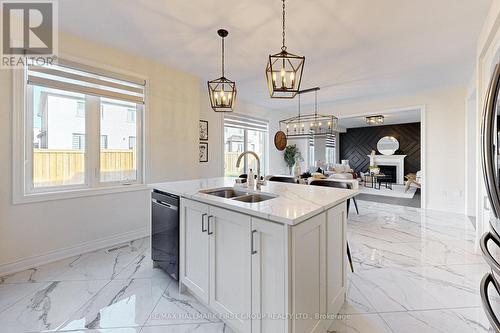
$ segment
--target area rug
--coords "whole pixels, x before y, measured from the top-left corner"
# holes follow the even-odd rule
[[[394,184],[391,189],[393,190],[387,189],[383,184],[380,189],[381,190],[365,187],[364,184],[360,184],[360,189],[363,193],[373,195],[386,196],[391,197],[402,198],[406,198],[410,199],[414,197],[417,187],[410,187],[405,194],[405,185],[398,185]]]

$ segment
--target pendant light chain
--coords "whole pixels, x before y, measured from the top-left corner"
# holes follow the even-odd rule
[[[282,31],[282,50],[284,51],[286,50],[285,41],[285,0],[282,0],[283,3],[282,8]]]
[[[224,50],[225,52],[224,45],[224,37],[222,37],[222,77],[224,77],[224,59],[225,55]]]
[[[315,115],[317,115],[317,89],[315,92]]]
[[[299,93],[298,98],[298,116],[300,122],[301,114],[301,97]]]

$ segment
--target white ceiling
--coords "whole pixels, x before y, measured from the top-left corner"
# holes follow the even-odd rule
[[[290,52],[306,56],[302,88],[321,86],[319,97],[323,113],[334,107],[335,103],[410,93],[455,84],[465,84],[472,74],[477,38],[492,0],[351,0],[347,1],[333,0],[287,0],[287,45]],[[62,30],[173,66],[199,76],[205,81],[220,76],[220,40],[215,31],[222,27],[229,30],[226,51],[226,75],[237,82],[239,98],[267,108],[293,110],[297,106],[295,101],[270,99],[267,92],[264,72],[268,54],[279,52],[281,45],[281,1],[275,0],[230,1],[226,0],[65,0],[59,2],[60,14],[60,26]]]
[[[419,122],[421,121],[419,109],[411,109],[407,110],[403,110],[395,112],[385,113],[378,113],[373,115],[384,115],[384,125],[404,124],[407,123]],[[372,127],[376,125],[370,125],[372,126],[366,124],[366,115],[361,116],[342,118],[339,119],[339,125],[344,129],[360,127]]]

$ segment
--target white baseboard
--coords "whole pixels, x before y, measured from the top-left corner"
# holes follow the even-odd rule
[[[82,243],[75,246],[47,252],[47,253],[30,257],[4,264],[0,264],[0,276],[11,274],[42,265],[70,257],[117,245],[148,236],[150,235],[150,228],[148,227],[139,229],[112,236],[102,238]]]

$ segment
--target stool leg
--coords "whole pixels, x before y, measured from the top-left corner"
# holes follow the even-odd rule
[[[350,265],[351,270],[354,274],[354,271],[351,255],[348,242],[347,243],[347,254]]]
[[[356,199],[354,198],[352,198],[354,203],[355,208],[357,213],[358,216],[359,214],[359,212]]]

